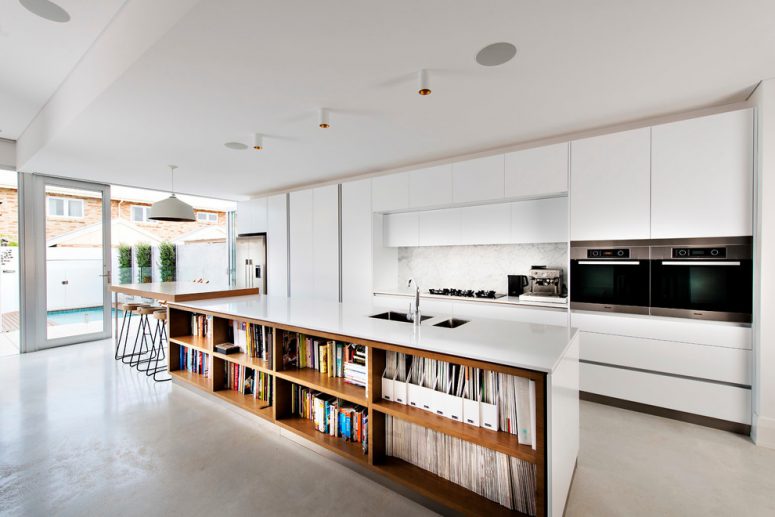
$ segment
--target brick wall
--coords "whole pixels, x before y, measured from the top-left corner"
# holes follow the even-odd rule
[[[51,216],[47,217],[46,234],[47,239],[98,223],[101,215],[101,201],[96,198],[81,197],[57,194],[51,194],[56,197],[82,199],[84,203],[83,218],[55,217]],[[18,241],[18,199],[16,189],[0,187],[0,235],[13,241]],[[152,234],[162,240],[171,240],[195,230],[217,224],[198,222],[156,222],[134,223],[137,227]],[[111,204],[111,215],[112,219],[120,218],[131,222],[131,206],[150,206],[150,203],[141,203],[112,199]],[[218,226],[226,226],[226,213],[208,210],[195,210],[195,212],[206,212],[218,214]]]

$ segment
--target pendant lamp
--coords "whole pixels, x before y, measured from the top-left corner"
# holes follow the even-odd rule
[[[171,174],[171,195],[166,199],[157,202],[152,205],[150,209],[148,218],[153,220],[181,222],[190,222],[195,221],[195,217],[193,207],[178,199],[174,192],[174,172],[177,166],[170,164]]]

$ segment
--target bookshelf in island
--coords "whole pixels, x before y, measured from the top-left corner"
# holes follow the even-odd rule
[[[266,296],[247,296],[169,304],[169,368],[173,381],[211,394],[390,480],[457,512],[473,515],[516,515],[557,516],[563,513],[576,463],[579,436],[578,367],[579,336],[575,329],[499,320],[476,319],[456,328],[435,327],[442,315],[425,320],[419,327],[404,321],[387,321],[369,317],[385,310],[369,304],[351,304]],[[239,353],[223,353],[225,343],[239,346]]]

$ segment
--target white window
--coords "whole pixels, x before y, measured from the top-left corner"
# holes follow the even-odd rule
[[[131,222],[154,222],[148,218],[150,211],[150,206],[131,205]]]
[[[218,223],[218,213],[202,212],[197,212],[196,217],[198,222],[211,223]]]
[[[84,215],[84,201],[80,199],[76,199],[55,197],[48,197],[47,201],[48,207],[47,212],[49,216],[73,218],[82,218]]]

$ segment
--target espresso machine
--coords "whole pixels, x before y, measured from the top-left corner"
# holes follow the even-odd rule
[[[567,296],[563,296],[563,269],[552,269],[535,266],[529,270],[528,277],[529,284],[527,289],[520,297],[520,301],[536,301],[554,303],[567,303]]]

